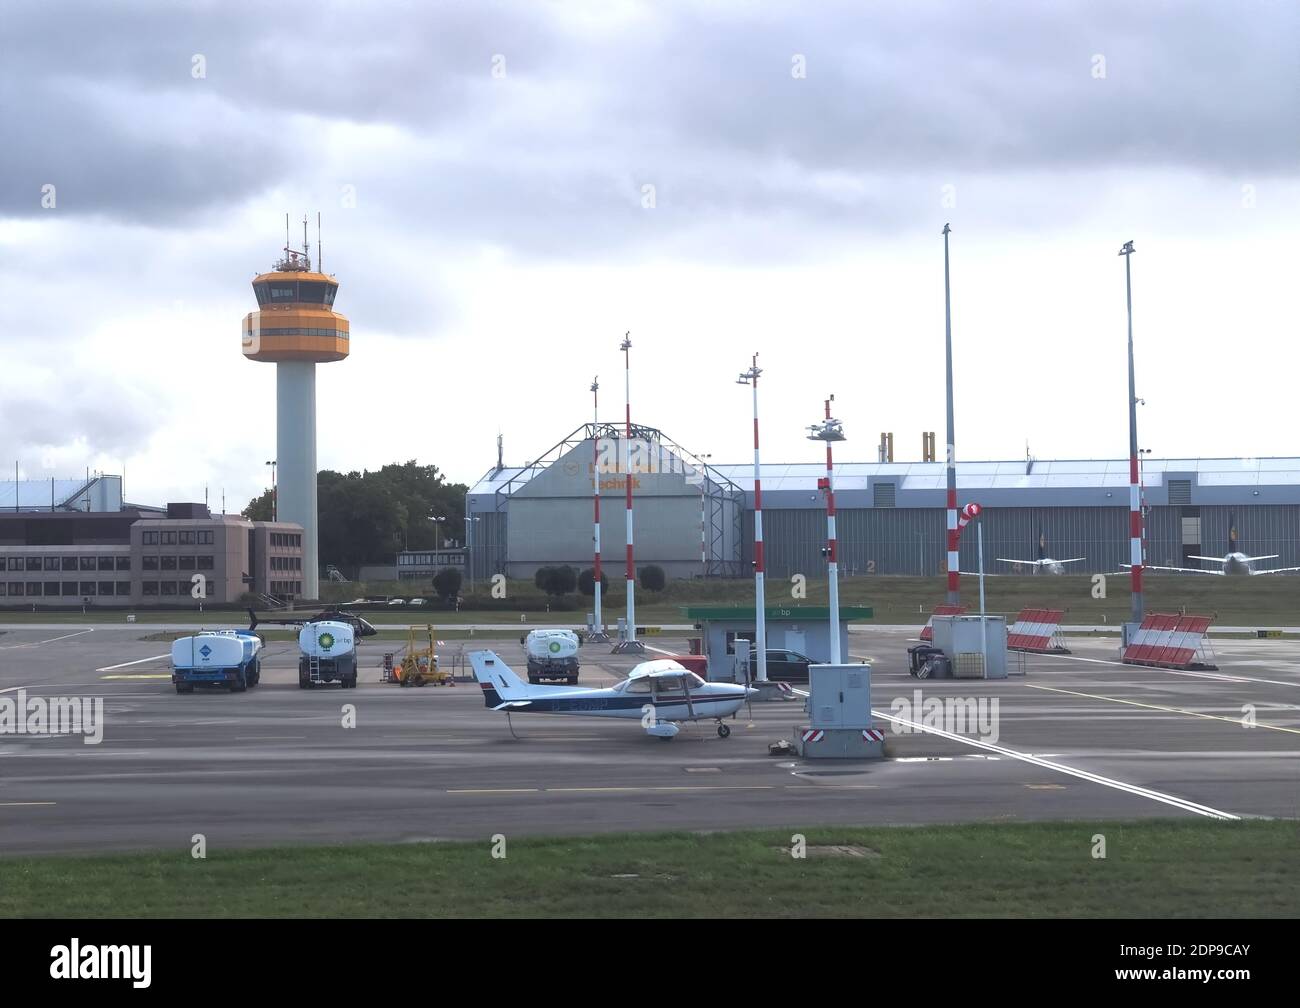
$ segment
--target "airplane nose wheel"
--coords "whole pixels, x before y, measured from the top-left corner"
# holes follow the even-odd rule
[[[717,726],[717,733],[720,738],[727,738],[731,733],[730,727],[723,723],[719,722]]]

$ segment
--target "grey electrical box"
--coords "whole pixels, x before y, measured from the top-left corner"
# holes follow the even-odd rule
[[[811,726],[820,729],[865,729],[871,727],[871,666],[866,664],[810,665],[809,670],[809,691],[808,710]]]
[[[741,638],[737,638],[732,641],[733,657],[733,672],[730,681],[741,684],[747,683],[751,677],[750,672],[752,646],[750,641]]]
[[[935,616],[932,621],[934,646],[940,648],[948,658],[954,679],[969,678],[1002,679],[1007,677],[1007,632],[1005,617],[997,616],[961,615],[957,616]]]

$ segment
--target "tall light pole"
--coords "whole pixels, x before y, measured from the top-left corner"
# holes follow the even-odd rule
[[[1132,320],[1131,273],[1131,256],[1135,250],[1131,240],[1124,244],[1118,254],[1125,258],[1126,285],[1126,300],[1128,327],[1128,378],[1130,457],[1130,546],[1132,622],[1140,625],[1144,616],[1144,607],[1142,589],[1142,577],[1144,560],[1142,543],[1143,533],[1136,408],[1138,401],[1136,396]]]
[[[276,476],[277,462],[271,459],[264,464],[271,467],[272,481],[272,502],[273,514],[272,521],[278,521],[278,496]]]
[[[946,364],[946,426],[947,552],[947,602],[955,605],[960,604],[960,565],[958,549],[956,469],[955,462],[955,432],[954,411],[949,250],[950,225],[945,223],[942,233],[944,241],[945,346]]]
[[[475,522],[480,519],[476,516],[467,515],[464,519],[466,527],[466,571],[470,592],[473,592],[473,573],[474,549],[472,531]]]
[[[750,385],[752,389],[753,412],[754,460],[754,543],[755,597],[757,681],[767,682],[765,607],[765,574],[762,512],[760,453],[759,444],[758,381],[762,371],[757,365],[757,352],[752,357],[751,367],[739,376],[738,383]]]
[[[630,417],[630,331],[619,346],[625,357],[625,441],[627,463],[625,467],[626,511],[626,630],[624,639],[615,645],[612,653],[643,653],[646,647],[636,639],[635,606],[634,598],[635,582],[633,521],[632,442],[632,431]]]
[[[826,444],[826,477],[818,483],[826,494],[828,541],[827,549],[828,569],[829,619],[831,664],[840,664],[841,657],[838,583],[837,543],[834,498],[832,443],[845,440],[841,423],[831,417],[831,404],[835,398],[832,394],[825,402],[825,415],[822,423],[809,426],[809,440],[823,440]]]
[[[594,516],[593,535],[594,556],[593,567],[593,590],[594,596],[593,631],[587,640],[600,643],[608,642],[609,638],[604,629],[602,609],[602,593],[600,501],[599,440],[598,375],[593,381],[590,387],[593,397],[593,466],[592,471]]]

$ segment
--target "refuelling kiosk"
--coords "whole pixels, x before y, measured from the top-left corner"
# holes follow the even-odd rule
[[[755,609],[750,606],[683,606],[682,610],[687,620],[693,623],[700,632],[700,652],[708,658],[708,680],[746,683],[748,659],[755,636]],[[789,651],[812,659],[814,663],[826,663],[831,657],[829,613],[828,607],[804,606],[770,606],[765,609],[767,649]],[[873,608],[866,606],[840,606],[840,654],[848,655],[848,623],[873,619]],[[777,671],[769,664],[769,676]],[[859,672],[864,666],[855,665]]]

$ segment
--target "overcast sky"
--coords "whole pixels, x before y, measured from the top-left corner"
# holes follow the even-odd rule
[[[1300,3],[1100,0],[775,2],[178,3],[6,2],[0,21],[0,464],[32,478],[127,470],[127,497],[141,503],[210,499],[237,511],[262,488],[275,447],[274,367],[241,358],[239,325],[255,304],[249,281],[278,257],[285,215],[324,214],[324,267],[342,283],[335,307],[351,319],[352,358],[318,368],[319,465],[345,471],[414,458],[471,483],[493,463],[498,431],[510,465],[529,461],[591,417],[591,377],[600,375],[603,419],[623,417],[623,332],[631,330],[633,417],[720,463],[750,458],[750,396],[734,379],[760,353],[764,459],[817,462],[819,448],[803,438],[831,392],[849,438],[839,458],[873,461],[879,431],[894,431],[897,461],[920,458],[922,430],[944,431],[942,224],[951,220],[957,458],[1067,458],[1127,455],[1124,271],[1118,248],[1132,238],[1141,445],[1159,456],[1300,455],[1295,403],[1300,354],[1294,305],[1300,206]]]

